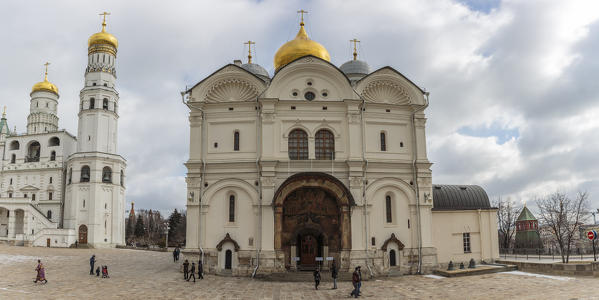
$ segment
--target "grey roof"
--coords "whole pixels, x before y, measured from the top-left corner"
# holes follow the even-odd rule
[[[256,75],[261,76],[268,78],[270,78],[270,77],[267,71],[261,66],[257,64],[250,63],[246,63],[246,64],[241,65],[241,69],[242,68]]]
[[[359,60],[350,60],[340,66],[341,71],[346,74],[365,74],[365,75],[370,73],[370,67],[365,61]]]
[[[484,209],[488,209],[492,208],[487,194],[481,186],[473,185],[433,185],[433,210],[463,210]]]

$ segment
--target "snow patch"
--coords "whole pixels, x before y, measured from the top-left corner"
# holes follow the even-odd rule
[[[435,279],[443,279],[446,277],[430,274],[428,275],[424,275],[424,277]]]
[[[507,272],[503,272],[498,274],[510,274],[524,276],[528,276],[544,278],[552,279],[556,280],[567,281],[572,279],[574,279],[569,277],[555,276],[540,274],[531,273],[519,271],[511,271]]]

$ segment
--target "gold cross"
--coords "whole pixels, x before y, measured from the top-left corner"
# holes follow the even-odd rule
[[[251,53],[251,45],[254,44],[255,46],[255,42],[254,42],[250,40],[249,40],[243,44],[245,44],[249,45],[248,46],[248,63],[251,63],[252,56]]]
[[[111,14],[108,12],[104,12],[99,14],[99,15],[103,16],[102,30],[103,32],[105,31],[106,23],[106,16]]]
[[[301,14],[301,21],[300,25],[303,26],[304,24],[304,13],[306,14],[309,12],[307,11],[306,11],[302,9],[296,12]]]
[[[48,62],[47,62],[44,64],[45,68],[45,76],[44,80],[47,81],[48,70],[48,66],[51,64]]]
[[[355,60],[357,60],[357,43],[361,42],[355,38],[351,40],[350,39],[350,43],[353,43],[354,47],[353,58]]]

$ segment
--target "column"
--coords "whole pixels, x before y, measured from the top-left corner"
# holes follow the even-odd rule
[[[341,207],[342,212],[341,217],[342,235],[341,246],[342,250],[351,250],[350,235],[351,237],[350,230],[350,221],[349,212],[350,210],[348,206],[345,205]]]
[[[15,233],[15,227],[16,215],[16,211],[14,210],[9,210],[8,229],[8,238],[15,238],[16,234]]]
[[[282,246],[281,236],[282,232],[282,212],[283,210],[281,206],[276,206],[275,209],[275,250],[281,250]]]

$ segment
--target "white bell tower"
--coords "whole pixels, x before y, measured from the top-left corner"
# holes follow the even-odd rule
[[[79,244],[88,243],[95,247],[111,247],[125,243],[124,213],[125,209],[125,192],[124,181],[126,162],[117,152],[118,127],[118,107],[119,95],[115,88],[116,78],[116,59],[118,39],[106,31],[106,17],[109,13],[103,12],[102,31],[94,34],[88,39],[88,62],[85,73],[85,82],[80,94],[77,147],[76,153],[71,156],[67,164],[67,187],[65,203],[65,225],[78,231]]]

